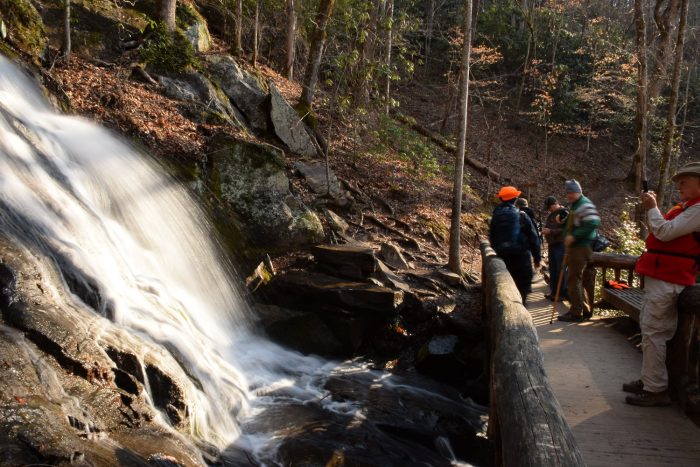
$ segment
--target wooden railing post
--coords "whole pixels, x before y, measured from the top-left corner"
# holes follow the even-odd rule
[[[489,438],[494,443],[495,465],[514,466],[585,466],[584,462],[570,428],[548,382],[544,369],[543,359],[536,332],[529,312],[523,305],[518,291],[502,260],[498,258],[487,242],[482,240],[481,247],[483,267],[482,284],[489,325],[490,348],[490,401]]]
[[[681,406],[688,415],[698,423],[700,423],[700,390],[699,386],[700,374],[700,360],[699,356],[700,342],[700,283],[694,286],[688,287],[680,294],[677,304],[678,310],[678,324],[676,334],[669,343],[667,353],[667,365],[669,373],[669,386],[672,392],[678,399]]]

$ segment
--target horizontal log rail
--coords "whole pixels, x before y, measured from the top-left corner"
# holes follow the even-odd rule
[[[548,382],[544,369],[542,354],[533,322],[505,265],[486,241],[481,241],[483,271],[482,276],[484,311],[488,322],[490,398],[489,438],[494,444],[496,456],[496,465],[515,466],[585,466],[584,462],[573,435],[560,406]]]

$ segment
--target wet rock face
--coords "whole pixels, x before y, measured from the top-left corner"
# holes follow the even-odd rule
[[[291,193],[283,159],[272,147],[235,140],[229,137],[219,136],[213,139],[206,171],[206,181],[214,193],[230,205],[241,217],[249,232],[248,238],[257,246],[263,246],[275,250],[290,249],[319,242],[324,236],[323,227],[318,216]]]
[[[162,361],[162,368],[152,361],[142,363],[127,347],[121,348],[119,343],[126,340],[123,336],[111,337],[111,324],[98,314],[80,306],[70,305],[62,290],[48,292],[49,284],[60,283],[57,272],[48,267],[36,268],[32,254],[14,248],[5,237],[0,236],[0,465],[46,464],[68,465],[152,465],[157,456],[167,456],[181,465],[203,465],[197,448],[154,422],[155,412],[145,398],[144,377],[148,377],[152,390],[158,395],[156,405],[172,419],[175,426],[186,427],[187,406],[180,381],[171,371],[174,362]],[[147,367],[147,376],[139,369]]]

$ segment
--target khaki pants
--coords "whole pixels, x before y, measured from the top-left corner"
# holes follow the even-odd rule
[[[569,247],[568,251],[567,270],[567,288],[568,296],[571,306],[569,311],[572,315],[581,316],[584,312],[589,313],[592,311],[592,305],[586,297],[583,286],[583,272],[592,255],[592,249],[588,246],[583,246],[579,247]]]
[[[642,349],[643,353],[642,372],[642,380],[645,390],[652,392],[658,392],[666,390],[668,386],[668,376],[666,364],[666,349],[667,343],[674,335],[677,325],[677,310],[676,305],[678,296],[686,286],[671,283],[649,277],[645,277],[644,297],[640,317],[640,326],[642,334]]]

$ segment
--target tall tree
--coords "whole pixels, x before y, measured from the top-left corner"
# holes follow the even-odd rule
[[[647,54],[646,24],[643,0],[635,0],[634,7],[634,15],[636,31],[637,67],[637,73],[638,79],[636,105],[635,132],[637,143],[637,148],[633,158],[633,164],[635,187],[635,192],[640,193],[642,186],[642,181],[646,175],[647,144],[648,132],[648,109]],[[636,221],[643,235],[645,228],[643,222],[641,205],[637,205]]]
[[[683,56],[685,37],[685,28],[687,23],[688,11],[688,0],[682,0],[679,23],[676,42],[674,53],[674,61],[671,84],[671,92],[667,112],[667,118],[664,139],[664,148],[660,164],[659,181],[657,191],[657,202],[662,206],[664,202],[665,186],[669,164],[676,140],[676,117],[678,102],[680,84],[681,64],[683,60]]]
[[[425,45],[425,53],[424,62],[426,73],[429,68],[429,61],[431,50],[433,32],[435,12],[435,0],[425,0],[426,16]]]
[[[461,64],[460,111],[461,121],[459,143],[455,157],[455,168],[451,222],[448,268],[453,272],[461,274],[460,238],[461,220],[462,191],[468,117],[469,82],[472,26],[472,0],[464,0],[464,16],[462,30],[463,40]]]
[[[68,63],[70,59],[71,49],[71,28],[70,24],[71,8],[71,0],[64,0],[64,35],[62,47],[62,53],[65,61]]]
[[[354,97],[358,106],[365,106],[369,100],[369,85],[371,77],[371,63],[374,52],[374,47],[376,40],[376,34],[381,2],[380,0],[368,0],[365,6],[368,10],[366,15],[367,19],[361,32],[359,43],[359,62],[356,70],[354,82]]]
[[[260,0],[255,0],[255,9],[254,24],[253,47],[253,66],[257,68],[258,54],[259,30],[260,25],[259,24]]]
[[[242,43],[242,32],[243,10],[243,0],[237,0],[235,15],[234,19],[235,23],[232,51],[234,55],[238,56],[242,56],[243,52]]]
[[[286,0],[287,25],[286,36],[286,56],[285,61],[284,74],[289,80],[293,80],[296,40],[296,23],[297,19],[295,5],[295,0]]]
[[[385,112],[388,116],[391,106],[391,84],[392,74],[391,70],[392,60],[393,32],[393,21],[394,7],[393,0],[386,0],[385,9],[385,36],[384,40],[385,50],[385,68],[386,76],[384,93],[385,103]]]
[[[156,11],[158,20],[164,23],[168,31],[174,32],[176,28],[176,10],[177,0],[157,0],[156,5]]]
[[[307,109],[311,109],[316,86],[318,81],[318,75],[326,37],[326,28],[333,11],[335,0],[321,0],[319,6],[316,17],[315,26],[311,38],[310,50],[303,83],[302,84],[302,94],[300,98],[300,106]]]

